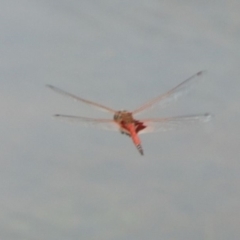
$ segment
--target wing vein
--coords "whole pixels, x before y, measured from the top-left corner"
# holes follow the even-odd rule
[[[45,85],[49,88],[54,91],[58,93],[69,97],[76,100],[92,106],[96,107],[101,110],[104,110],[108,112],[115,113],[115,110],[112,109],[103,105],[87,100],[74,95],[58,88],[51,85]]]
[[[69,115],[57,114],[53,116],[55,117],[64,120],[69,120],[67,121],[82,123],[88,126],[92,126],[96,127],[100,129],[110,130],[117,131],[119,130],[119,126],[118,125],[114,120],[108,119],[89,118],[87,117],[75,116]]]
[[[206,114],[191,115],[179,116],[175,117],[163,118],[143,119],[140,121],[147,127],[140,132],[141,133],[146,133],[162,131],[174,130],[177,129],[194,124],[207,122],[212,119],[211,118],[212,116],[208,113],[204,113]]]
[[[199,77],[203,75],[204,71],[201,71],[193,75],[166,93],[154,98],[135,110],[134,109],[133,114],[137,114],[144,111],[149,109],[155,105],[157,103],[161,104],[162,105],[168,101],[176,100],[179,97],[184,93],[184,90],[188,89],[192,84],[196,83],[199,78]]]

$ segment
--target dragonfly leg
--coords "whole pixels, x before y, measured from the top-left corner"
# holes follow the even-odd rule
[[[121,130],[120,129],[120,133],[130,137],[130,134],[125,131]]]

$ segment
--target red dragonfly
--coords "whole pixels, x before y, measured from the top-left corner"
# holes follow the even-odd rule
[[[136,115],[145,111],[149,109],[158,104],[163,105],[172,100],[176,100],[180,96],[191,86],[197,83],[202,75],[204,71],[201,71],[190,77],[169,91],[149,101],[140,107],[132,111],[128,111],[124,110],[118,111],[100,104],[81,98],[51,85],[46,86],[58,93],[62,94],[76,100],[113,114],[113,119],[99,119],[76,116],[58,114],[54,115],[55,117],[77,121],[82,123],[86,123],[89,125],[93,125],[103,129],[120,131],[120,133],[124,134],[130,137],[141,155],[143,155],[143,150],[140,139],[138,134],[154,132],[159,131],[164,131],[181,127],[185,125],[189,125],[190,123],[203,122],[210,120],[211,116],[209,113],[194,115],[187,115],[174,117],[160,118],[138,119],[135,118]]]

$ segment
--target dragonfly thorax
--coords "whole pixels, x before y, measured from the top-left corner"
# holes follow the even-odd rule
[[[119,122],[117,123],[122,123],[122,122],[126,123],[130,123],[134,122],[134,120],[132,116],[132,113],[125,110],[121,111],[117,111],[114,115],[114,121]]]

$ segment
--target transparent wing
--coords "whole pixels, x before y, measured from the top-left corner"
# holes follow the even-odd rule
[[[100,129],[115,131],[119,131],[119,125],[115,122],[113,120],[107,119],[101,119],[89,118],[77,116],[67,115],[57,114],[53,116],[59,119],[68,121],[73,122],[80,123],[86,126],[93,126]]]
[[[151,108],[157,103],[159,103],[159,105],[164,105],[171,101],[175,100],[179,97],[185,93],[185,91],[190,89],[190,87],[198,82],[205,71],[201,71],[190,77],[180,84],[174,88],[164,94],[157,97],[151,100],[131,113],[136,114],[142,112]]]
[[[45,85],[49,88],[56,92],[69,97],[78,101],[80,101],[84,103],[88,104],[97,108],[101,110],[107,111],[108,112],[115,113],[115,110],[114,110],[110,108],[94,102],[87,100],[84,99],[67,92],[51,85]]]
[[[194,125],[198,123],[208,122],[211,118],[211,114],[205,113],[207,114],[192,115],[164,118],[158,118],[141,120],[146,127],[146,128],[139,132],[140,134],[147,133],[162,131],[174,130],[189,126],[190,125]]]

